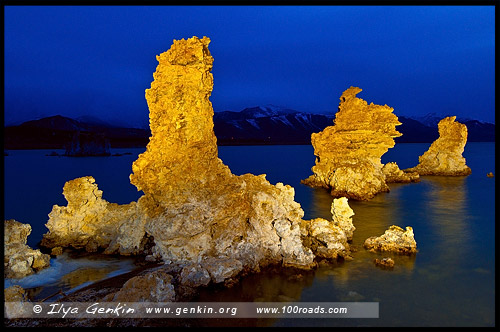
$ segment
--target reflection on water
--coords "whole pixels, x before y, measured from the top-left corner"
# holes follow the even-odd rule
[[[130,271],[135,268],[134,260],[130,258],[116,258],[100,255],[93,255],[83,258],[72,258],[66,253],[55,258],[52,258],[49,267],[35,274],[19,279],[4,279],[4,287],[6,288],[12,285],[18,285],[26,289],[27,293],[29,299],[35,301],[43,299],[60,291],[67,293],[73,292],[94,282],[116,275]],[[50,301],[57,299],[57,297],[52,297]]]
[[[304,290],[311,286],[314,281],[315,275],[314,271],[306,271],[289,268],[270,267],[257,274],[251,274],[243,278],[236,284],[230,288],[222,288],[215,290],[202,289],[195,301],[200,302],[284,302],[300,302]],[[201,323],[204,326],[272,326],[279,320],[275,318],[273,319],[257,319],[217,320],[213,319],[205,320]]]
[[[204,301],[239,302],[243,301],[260,302],[276,302],[299,301],[304,288],[312,285],[314,278],[314,271],[305,271],[294,269],[283,269],[274,267],[257,274],[251,274],[242,279],[242,281],[230,288],[231,291],[226,293],[225,288],[215,292],[201,293],[199,301]]]
[[[435,249],[439,254],[441,267],[443,264],[450,265],[459,264],[464,255],[465,247],[461,244],[469,242],[470,233],[466,220],[466,205],[467,189],[465,185],[466,177],[454,177],[434,176],[432,177],[423,177],[422,181],[426,182],[429,187],[426,203],[427,214],[429,218],[427,224],[432,231],[436,240],[437,248]],[[444,269],[443,273],[449,273],[453,270],[448,269]]]
[[[64,275],[61,279],[61,285],[64,285],[70,288],[74,288],[82,284],[95,281],[101,280],[105,278],[109,273],[113,271],[111,265],[106,267],[87,267],[79,269]]]
[[[371,301],[382,302],[386,305],[398,307],[397,298],[401,295],[396,295],[396,299],[391,298],[396,294],[406,294],[414,276],[416,256],[408,256],[389,253],[373,253],[363,249],[363,244],[367,237],[382,235],[390,225],[408,226],[405,216],[400,213],[407,210],[402,202],[405,186],[396,183],[389,193],[376,196],[373,200],[365,202],[350,200],[349,204],[354,211],[353,222],[356,228],[351,246],[353,261],[330,263],[322,262],[315,271],[300,271],[281,268],[245,277],[236,285],[229,289],[221,289],[216,293],[206,291],[201,293],[198,301],[253,301],[280,302],[296,301],[307,302],[338,302]],[[332,216],[330,211],[333,198],[327,191],[321,188],[314,188],[309,191],[310,195],[309,202],[303,203],[304,209],[309,209],[309,214],[331,220]],[[321,325],[320,321],[313,322],[309,320],[300,321],[291,319],[276,319],[274,320],[254,320],[241,323],[253,326],[292,326],[304,324],[304,326]],[[374,265],[374,258],[392,257],[396,264],[393,270],[384,270]],[[361,321],[351,320],[347,325],[363,325]],[[228,322],[219,321],[211,326],[222,326]]]
[[[473,173],[466,177],[422,177],[420,182],[407,184],[389,184],[391,192],[379,194],[369,202],[348,201],[354,212],[353,221],[356,228],[352,244],[354,260],[336,264],[324,265],[313,271],[299,271],[280,268],[245,277],[231,288],[200,293],[200,301],[287,301],[316,302],[371,301],[380,302],[380,319],[336,319],[324,320],[302,319],[286,319],[241,321],[209,319],[199,326],[237,325],[249,326],[495,326],[495,178],[487,178],[486,174],[495,169],[495,143],[468,143],[463,154]],[[81,159],[46,157],[44,151],[15,151],[5,158],[5,217],[32,224],[33,231],[27,241],[33,248],[47,230],[44,226],[53,204],[66,205],[61,193],[64,182],[79,176],[93,175],[109,201],[124,204],[137,199],[138,195],[136,188],[129,184],[130,165],[140,151],[131,156]],[[326,190],[301,185],[300,180],[308,177],[314,162],[312,146],[277,146],[243,147],[219,147],[220,157],[235,174],[254,173],[266,173],[271,183],[282,182],[295,187],[296,199],[305,211],[305,219],[320,217],[331,220],[330,208],[333,199]],[[133,268],[132,262],[121,266],[103,258],[103,266],[96,261],[75,265],[69,260],[59,257],[51,262],[51,268],[24,279],[21,286],[39,291],[34,297],[43,298],[56,292],[61,288],[80,287],[105,274],[109,265],[113,265],[115,270]],[[401,256],[388,253],[370,253],[363,248],[364,240],[371,236],[381,236],[390,225],[413,226],[418,252],[415,256]],[[388,161],[396,161],[402,169],[416,164],[416,159],[428,148],[428,144],[398,144],[385,155]],[[385,270],[375,266],[374,258],[392,257],[396,264],[393,270]],[[85,275],[79,276],[77,269],[85,270]],[[64,282],[60,282],[61,276],[68,274]]]
[[[238,285],[230,289],[221,290],[215,295],[206,293],[205,301],[209,298],[219,301],[292,301],[312,302],[373,301],[381,303],[381,318],[369,321],[353,319],[341,322],[337,320],[318,321],[282,319],[253,322],[254,326],[357,326],[361,325],[380,326],[436,326],[491,325],[494,317],[493,295],[486,296],[485,292],[495,293],[491,287],[494,276],[489,269],[474,266],[471,270],[464,267],[464,260],[475,261],[471,243],[475,238],[471,230],[468,185],[465,177],[423,177],[420,182],[407,184],[391,184],[389,193],[380,194],[370,201],[359,201],[349,200],[349,204],[354,211],[353,222],[356,228],[351,246],[353,250],[353,260],[334,264],[323,264],[316,270],[304,273],[300,277],[290,278],[285,269],[278,273],[264,273],[244,278]],[[389,253],[371,253],[362,247],[367,237],[382,235],[392,224],[402,227],[413,226],[419,252],[412,256]],[[309,199],[304,195],[301,204],[308,214],[331,220],[330,210],[333,199],[327,191],[321,188],[308,189]],[[374,265],[374,258],[390,257],[396,262],[393,270],[385,270]],[[484,280],[485,284],[473,284],[478,280]]]
[[[403,228],[407,226],[410,226],[400,213],[404,208],[401,204],[400,189],[404,188],[402,184],[395,184],[391,189],[390,193],[379,194],[369,201],[361,201],[349,200],[348,203],[354,212],[353,223],[356,228],[351,245],[354,260],[347,262],[337,267],[331,271],[326,271],[327,274],[336,276],[336,282],[344,283],[350,278],[359,278],[370,271],[366,271],[367,263],[370,268],[375,258],[391,257],[396,263],[395,272],[407,273],[411,272],[414,266],[415,260],[415,256],[407,256],[390,253],[373,253],[366,251],[363,247],[364,241],[371,236],[380,236],[392,225],[397,225]],[[312,197],[310,207],[313,213],[331,221],[332,217],[330,211],[333,198],[328,191],[321,188],[314,188],[311,193]],[[321,277],[321,272],[319,272],[317,277]]]

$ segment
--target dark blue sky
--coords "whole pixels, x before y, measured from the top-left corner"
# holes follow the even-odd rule
[[[208,36],[212,41],[209,48],[214,58],[214,89],[211,99],[215,111],[229,110],[238,111],[251,106],[271,104],[308,112],[336,112],[341,93],[350,86],[358,86],[364,90],[357,96],[368,101],[393,107],[397,116],[423,115],[434,112],[440,115],[448,114],[494,122],[495,59],[494,6],[250,6],[126,7],[74,6],[49,7],[5,6],[5,124],[59,114],[71,117],[89,115],[134,126],[142,126],[147,123],[148,113],[144,92],[150,86],[157,63],[155,56],[169,49],[174,39]]]

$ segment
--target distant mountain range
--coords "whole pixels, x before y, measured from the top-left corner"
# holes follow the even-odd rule
[[[322,131],[325,127],[333,125],[334,115],[306,113],[279,107],[269,105],[247,108],[239,112],[227,111],[214,113],[214,129],[219,145],[302,144],[311,144],[310,138],[312,133]],[[82,117],[74,119],[58,115],[36,120],[28,121],[16,126],[8,126],[4,128],[4,149],[62,149],[77,131],[100,133],[104,134],[109,140],[112,148],[131,147],[145,147],[149,140],[150,131],[145,129],[116,127],[101,120],[93,117]],[[396,129],[404,135],[395,139],[396,143],[419,142],[433,142],[438,136],[437,123],[441,118],[432,113],[421,118],[398,117],[402,124]],[[495,141],[495,124],[482,122],[476,120],[456,118],[468,127],[468,142],[489,141]]]
[[[223,145],[240,144],[310,144],[311,133],[322,131],[325,127],[333,125],[335,114],[320,114],[306,113],[284,108],[269,105],[247,108],[239,112],[226,111],[222,112],[216,112],[214,116],[214,128],[219,144]],[[439,137],[437,123],[444,117],[439,117],[434,113],[417,119],[401,116],[397,116],[402,125],[396,127],[403,135],[395,139],[396,143],[423,142],[432,142]],[[486,123],[475,120],[456,118],[459,122],[464,123],[468,129],[468,141],[472,142],[485,141],[495,141],[495,125],[491,123]]]
[[[259,107],[247,108],[239,112],[226,111],[222,112],[216,112],[214,115],[214,130],[219,144],[225,144],[230,145],[234,142],[241,144],[311,144],[310,138],[312,133],[321,131],[326,127],[332,125],[334,116],[299,112],[293,110],[267,106],[261,106]]]
[[[75,132],[86,132],[99,133],[103,134],[110,142],[111,147],[115,148],[128,147],[139,147],[146,146],[149,141],[150,132],[144,129],[115,127],[98,119],[87,117],[80,118],[80,120],[73,119],[63,116],[57,115],[36,120],[28,121],[16,126],[8,126],[4,128],[4,149],[64,149],[67,143],[71,142]]]

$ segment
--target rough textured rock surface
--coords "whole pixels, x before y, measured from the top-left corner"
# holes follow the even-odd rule
[[[416,172],[405,172],[399,169],[399,166],[394,162],[389,162],[382,167],[382,171],[385,176],[386,183],[405,183],[416,182],[420,181],[420,175]]]
[[[235,259],[228,258],[226,259],[217,259],[212,257],[208,257],[202,264],[202,265],[208,272],[211,278],[212,282],[219,283],[236,276],[243,270],[243,266],[241,262]]]
[[[236,260],[246,269],[258,270],[259,266],[276,263],[307,268],[313,265],[314,254],[302,245],[299,228],[303,212],[299,204],[294,201],[294,188],[280,183],[272,185],[265,179],[265,175],[256,176],[249,174],[235,176],[219,158],[213,126],[213,109],[209,99],[213,86],[212,67],[213,59],[208,49],[209,39],[193,37],[187,40],[176,40],[169,51],[157,56],[158,64],[150,90],[145,90],[150,113],[150,127],[152,135],[146,149],[132,165],[131,183],[144,192],[138,204],[147,217],[146,232],[154,238],[156,250],[165,261],[183,261],[196,263],[209,257]],[[212,278],[218,279],[217,275],[225,275],[224,271],[212,273]]]
[[[337,259],[341,257],[345,259],[351,259],[350,248],[348,241],[352,240],[353,233],[355,229],[351,218],[354,214],[353,210],[349,207],[347,198],[343,197],[342,198],[334,199],[331,206],[331,211],[333,219],[332,222],[322,218],[318,218],[311,220],[306,220],[302,222],[302,227],[303,241],[304,245],[310,248],[316,256],[329,259]]]
[[[211,281],[211,277],[208,271],[199,264],[194,263],[190,263],[182,269],[180,276],[180,281],[182,285],[186,285],[193,288],[208,285]]]
[[[213,128],[213,110],[209,98],[214,83],[211,72],[213,59],[208,49],[209,38],[192,38],[175,41],[170,50],[157,56],[158,64],[150,90],[146,89],[146,97],[150,111],[150,127],[152,135],[146,149],[132,165],[131,183],[144,193],[138,200],[127,205],[117,205],[104,200],[92,177],[85,177],[66,182],[63,193],[69,204],[65,207],[54,206],[46,226],[50,229],[41,242],[48,247],[74,247],[94,251],[104,247],[106,253],[135,254],[145,253],[147,260],[162,260],[169,265],[183,266],[179,272],[179,284],[183,287],[194,287],[231,280],[239,274],[259,270],[271,263],[308,269],[316,266],[315,255],[302,241],[305,234],[310,234],[326,249],[321,249],[321,255],[331,257],[348,257],[349,251],[345,231],[352,233],[353,225],[348,225],[349,217],[336,216],[332,222],[324,220],[303,221],[304,212],[294,198],[294,188],[280,183],[272,186],[263,175],[246,174],[236,177],[218,157],[217,143]]]
[[[405,172],[416,172],[421,175],[465,176],[471,174],[471,169],[466,165],[466,161],[462,154],[467,141],[467,126],[456,121],[456,116],[443,118],[438,124],[439,138],[431,144],[430,148],[425,153],[419,157],[419,164],[412,168],[406,169]]]
[[[408,226],[407,225],[406,230],[404,230],[398,226],[393,225],[386,230],[384,234],[378,237],[374,236],[369,238],[365,240],[364,247],[369,250],[374,251],[383,251],[394,252],[402,254],[415,254],[417,251],[417,247],[412,227]]]
[[[389,258],[384,258],[380,259],[375,259],[374,261],[375,265],[384,268],[392,269],[395,265],[395,263],[393,259]]]
[[[173,277],[169,274],[168,274],[163,271],[159,270],[143,275],[134,277],[128,280],[119,291],[106,297],[103,301],[114,302],[171,302],[175,301],[175,290],[172,284]]]
[[[377,193],[389,191],[382,168],[381,156],[395,145],[394,138],[402,135],[394,128],[401,124],[393,113],[393,108],[386,105],[382,106],[369,103],[355,96],[363,90],[356,87],[350,87],[341,95],[339,107],[333,126],[329,126],[319,133],[315,133],[310,136],[316,158],[316,165],[312,167],[313,175],[301,182],[307,185],[324,187],[329,189],[333,197],[345,197],[360,200],[368,200],[374,197]]]
[[[40,250],[34,250],[27,245],[27,238],[31,232],[31,226],[28,224],[23,224],[12,219],[4,221],[4,278],[21,278],[32,274],[50,266],[50,255],[41,253]]]
[[[304,240],[304,245],[310,248],[317,257],[332,259],[337,259],[340,257],[350,259],[350,254],[349,245],[347,241],[347,238],[343,230],[339,227],[334,225],[333,222],[322,218],[318,218],[310,220],[304,221],[303,228]]]
[[[55,247],[53,248],[52,248],[51,252],[51,256],[58,256],[62,254],[63,254],[63,248],[61,247]]]
[[[4,301],[7,302],[22,302],[27,301],[27,298],[25,290],[20,286],[16,285],[4,289]]]
[[[144,218],[137,210],[136,201],[126,205],[120,205],[108,202],[102,198],[102,191],[98,187],[93,177],[88,176],[79,178],[66,182],[63,189],[63,194],[69,204],[64,207],[54,205],[49,215],[49,220],[46,226],[50,231],[43,236],[41,245],[49,248],[62,247],[72,247],[78,249],[83,248],[90,252],[94,252],[101,248],[105,248],[106,253],[118,253],[124,255],[142,253],[145,239]]]
[[[331,210],[332,215],[334,224],[342,229],[346,235],[347,240],[350,241],[352,240],[354,230],[356,229],[352,221],[352,216],[354,215],[354,211],[350,207],[348,203],[348,198],[344,197],[334,199],[332,203]]]

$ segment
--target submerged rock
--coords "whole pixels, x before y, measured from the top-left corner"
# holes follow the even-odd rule
[[[345,197],[360,200],[368,200],[374,197],[377,193],[389,191],[382,168],[381,156],[395,145],[394,138],[402,135],[394,128],[401,124],[390,106],[370,104],[356,96],[362,89],[355,87],[351,87],[342,93],[338,112],[334,121],[334,125],[326,128],[321,132],[311,134],[311,140],[316,157],[316,164],[312,167],[313,175],[301,182],[307,185],[329,188],[333,197]]]
[[[462,176],[471,174],[471,169],[466,165],[466,161],[462,154],[467,141],[467,126],[455,121],[456,116],[443,118],[438,124],[439,138],[433,142],[427,151],[419,157],[419,164],[415,167],[404,170],[406,172],[416,172],[420,175]]]
[[[4,221],[4,278],[22,278],[32,274],[50,266],[50,255],[44,254],[39,250],[34,250],[27,245],[27,238],[31,232],[31,226],[28,224],[24,224],[12,219]]]
[[[369,250],[374,251],[385,251],[394,252],[402,254],[415,254],[417,251],[416,244],[412,227],[408,226],[407,225],[406,230],[404,230],[398,226],[393,225],[386,230],[384,234],[378,237],[374,236],[369,238],[365,240],[364,247]]]
[[[375,265],[385,268],[392,269],[395,265],[395,263],[393,259],[389,258],[384,258],[380,259],[375,259],[374,261]]]

